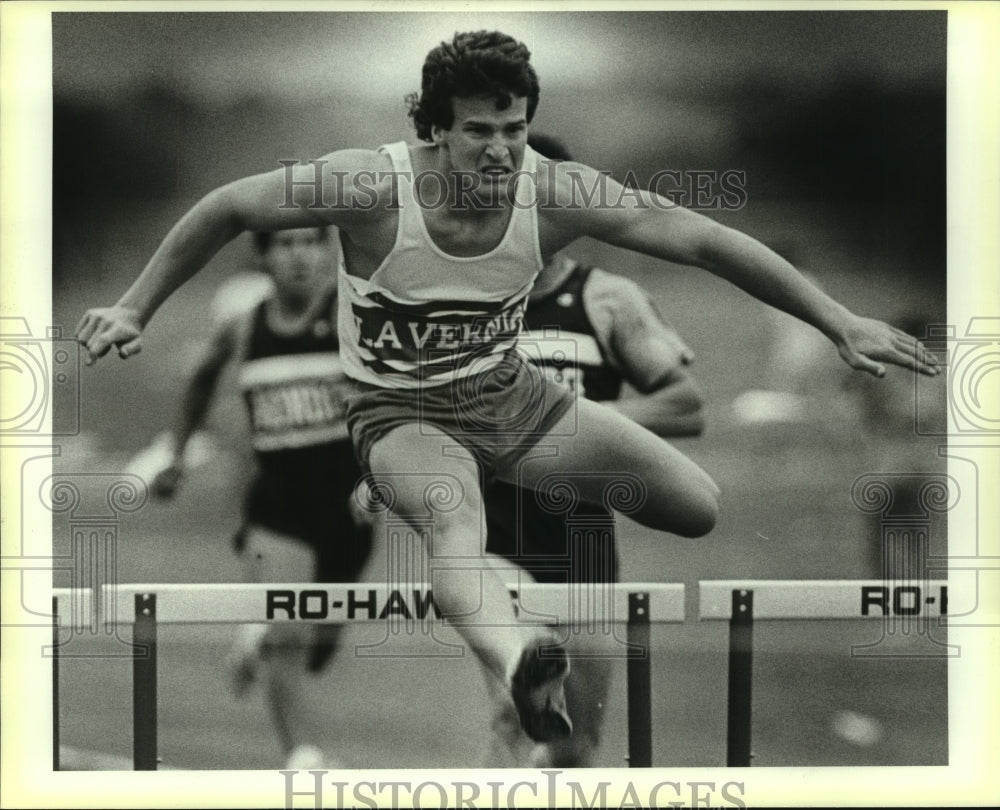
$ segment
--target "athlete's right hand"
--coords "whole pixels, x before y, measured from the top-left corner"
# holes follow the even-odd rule
[[[183,477],[183,467],[180,463],[176,462],[157,472],[150,484],[150,490],[154,497],[162,499],[169,499],[173,497],[177,490]]]
[[[141,338],[142,326],[137,312],[131,308],[119,306],[89,309],[80,321],[76,330],[76,338],[85,350],[85,363],[90,366],[99,358],[104,356],[112,346],[117,347],[119,356],[123,359],[141,352]]]

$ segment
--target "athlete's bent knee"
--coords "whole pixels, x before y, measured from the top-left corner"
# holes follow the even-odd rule
[[[720,512],[719,497],[719,491],[712,481],[710,486],[703,487],[691,501],[675,532],[685,537],[694,538],[703,536],[711,532],[715,526]]]

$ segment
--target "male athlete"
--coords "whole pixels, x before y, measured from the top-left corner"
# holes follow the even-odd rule
[[[702,393],[686,369],[694,355],[673,329],[664,322],[643,290],[627,278],[581,263],[560,252],[542,270],[529,297],[524,319],[526,331],[519,344],[554,380],[570,387],[576,394],[605,404],[663,437],[700,435],[704,425]],[[517,566],[511,581],[528,576],[536,582],[578,585],[598,604],[601,588],[610,591],[619,578],[614,515],[607,507],[582,503],[545,508],[532,492],[499,480],[485,489],[486,550]],[[570,647],[573,674],[565,683],[568,711],[575,724],[571,738],[537,748],[522,734],[513,705],[502,695],[495,695],[492,735],[483,764],[493,766],[590,767],[598,748],[613,667],[612,650],[600,642],[594,650],[581,643]],[[573,160],[564,144],[549,136],[532,133],[527,143],[542,156],[558,161]],[[621,397],[626,382],[634,391]]]
[[[273,287],[247,308],[234,307],[217,325],[184,392],[173,438],[173,456],[152,482],[151,491],[161,497],[172,497],[183,475],[185,447],[209,410],[218,381],[227,363],[238,363],[238,381],[246,403],[258,470],[245,501],[245,523],[236,538],[236,547],[252,582],[356,582],[371,550],[370,532],[352,522],[349,504],[360,473],[347,432],[344,409],[346,382],[340,357],[335,315],[337,291],[333,239],[326,228],[312,228],[253,233],[254,244]],[[330,624],[304,625],[293,623],[245,626],[233,660],[236,692],[246,690],[259,667],[264,671],[266,698],[289,768],[320,768],[332,766],[315,742],[316,724],[304,690],[304,672],[319,672],[335,650],[339,626]]]
[[[469,569],[483,553],[480,476],[495,477],[530,488],[551,487],[554,476],[578,474],[580,498],[599,504],[616,481],[642,482],[630,517],[651,528],[693,538],[710,532],[717,518],[719,490],[708,474],[661,438],[621,414],[550,382],[516,351],[525,301],[544,260],[579,237],[588,236],[666,260],[702,267],[820,329],[852,367],[883,376],[885,361],[934,375],[934,361],[912,337],[881,322],[856,316],[804,279],[794,268],[756,240],[650,193],[627,189],[588,165],[544,161],[526,145],[527,129],[538,105],[539,87],[527,47],[501,32],[458,33],[429,52],[411,112],[423,145],[392,144],[376,150],[348,149],[330,153],[321,161],[239,180],[208,193],[172,228],[139,277],[115,306],[87,311],[76,331],[91,360],[116,347],[121,358],[139,351],[142,330],[163,301],[241,231],[337,225],[344,253],[339,320],[342,358],[357,391],[347,401],[349,427],[358,457],[377,479],[396,514],[418,526],[432,513],[434,535],[428,538],[437,601],[472,649],[509,690],[525,732],[536,741],[560,740],[572,733],[562,686],[570,666],[552,633],[517,621],[501,575],[485,568]]]

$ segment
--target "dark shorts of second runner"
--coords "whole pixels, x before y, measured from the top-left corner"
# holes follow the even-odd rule
[[[244,514],[245,524],[255,524],[296,540],[311,548],[316,556],[315,582],[355,582],[371,552],[372,543],[370,529],[354,525],[348,505],[361,474],[355,461],[351,441],[344,439],[308,447],[285,456],[273,453],[258,460],[259,472],[247,493]],[[235,536],[236,551],[242,551],[242,531]]]
[[[539,503],[535,492],[499,480],[486,489],[484,498],[487,530],[486,551],[501,556],[530,573],[535,581],[542,583],[610,583],[619,581],[619,560],[617,551],[614,513],[604,507],[583,502],[568,507],[569,512],[546,509]]]
[[[349,509],[349,502],[361,473],[356,464],[351,443],[347,439],[311,447],[304,462],[301,451],[288,459],[277,458],[261,465],[260,473],[251,486],[246,501],[244,523],[234,537],[236,552],[243,552],[248,527],[257,525],[299,542],[314,552],[313,581],[319,583],[358,582],[372,551],[372,535],[369,527],[355,525]],[[319,672],[330,658],[335,648],[336,625],[319,624],[314,626],[307,665],[310,672]]]

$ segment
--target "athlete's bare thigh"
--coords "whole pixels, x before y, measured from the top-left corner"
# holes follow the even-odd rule
[[[509,468],[498,471],[501,477],[513,483],[551,493],[556,500],[576,492],[581,499],[606,504],[647,526],[685,536],[701,536],[712,529],[717,515],[719,490],[708,474],[669,443],[610,408],[582,398],[527,455]]]
[[[413,422],[396,427],[372,444],[369,460],[376,495],[382,503],[399,517],[420,519],[433,518],[437,529],[435,539],[451,539],[470,543],[458,553],[481,553],[485,546],[482,535],[481,499],[478,467],[471,453],[451,436],[430,425]],[[465,530],[449,534],[440,530],[456,523]],[[458,549],[446,549],[436,542],[435,554],[455,553]]]

